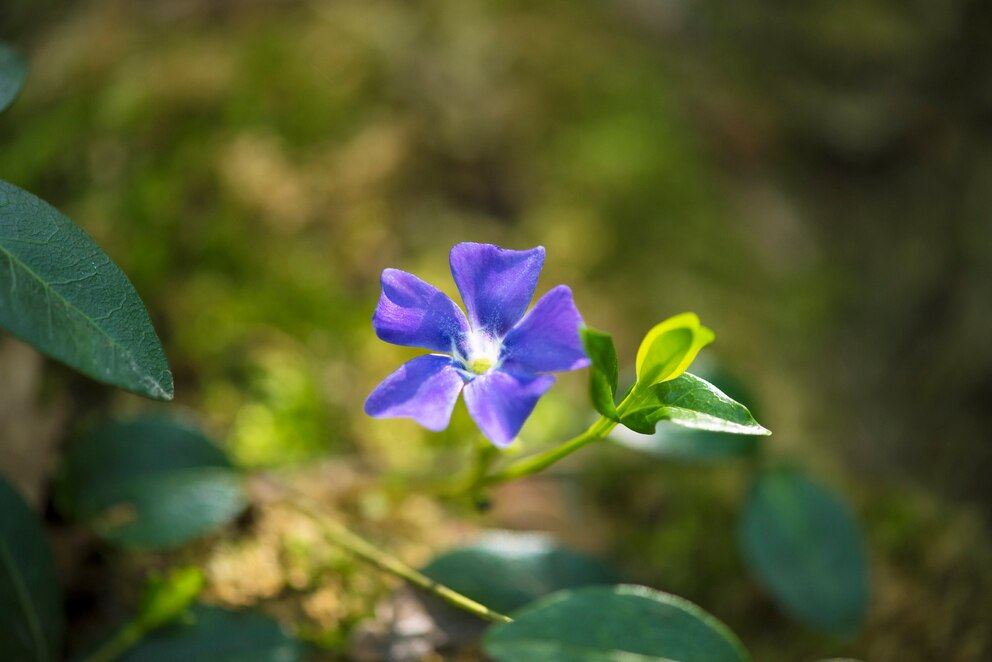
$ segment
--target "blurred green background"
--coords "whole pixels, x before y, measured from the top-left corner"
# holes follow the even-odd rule
[[[455,294],[446,263],[451,245],[468,240],[549,251],[538,292],[568,282],[588,325],[612,332],[627,367],[645,330],[671,313],[694,310],[719,337],[709,353],[748,385],[773,436],[765,441],[769,456],[800,462],[845,496],[863,523],[872,566],[873,594],[867,627],[853,642],[834,641],[790,623],[748,578],[734,552],[734,522],[744,476],[738,468],[654,463],[621,448],[592,449],[567,489],[539,481],[500,492],[486,525],[550,529],[573,544],[611,558],[633,578],[694,600],[732,626],[759,660],[794,660],[848,654],[868,660],[990,660],[992,464],[992,66],[988,35],[992,6],[973,0],[821,0],[790,4],[744,0],[487,1],[97,0],[5,0],[0,7],[0,35],[26,51],[32,67],[23,96],[0,120],[0,177],[47,199],[86,229],[125,270],[148,306],[169,355],[179,404],[196,412],[245,467],[272,467],[339,458],[388,477],[449,470],[463,461],[472,427],[461,404],[449,431],[431,435],[407,421],[370,421],[360,410],[377,381],[415,352],[379,343],[369,326],[383,267],[402,267]],[[0,461],[0,466],[42,503],[58,445],[68,427],[96,412],[133,410],[145,405],[47,364],[44,378],[0,387],[0,398],[25,404],[0,411],[0,432],[36,420],[31,444]],[[585,375],[565,376],[524,429],[529,444],[558,440],[586,425]],[[425,549],[451,541],[431,534],[439,527],[461,527],[459,514],[432,512],[419,518]],[[7,342],[0,350],[0,372],[38,371],[38,362]],[[370,608],[346,608],[326,628]],[[67,568],[70,586],[85,571]]]

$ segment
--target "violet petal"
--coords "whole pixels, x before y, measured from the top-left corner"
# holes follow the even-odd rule
[[[542,297],[520,322],[512,328],[503,343],[503,368],[509,371],[532,373],[575,370],[590,365],[579,332],[582,319],[575,305],[570,288],[563,284],[554,288]]]
[[[534,408],[538,400],[553,384],[555,380],[552,376],[536,376],[510,373],[502,370],[494,370],[470,380],[465,387],[465,402],[470,415],[483,433],[493,444],[500,448],[505,448],[511,444]]]
[[[376,418],[408,417],[430,430],[437,431],[446,429],[464,382],[463,373],[456,369],[454,361],[450,357],[435,355],[424,355],[411,360],[392,373],[375,388],[366,401],[365,413]]]
[[[544,263],[545,251],[543,247],[520,251],[503,249],[491,244],[461,243],[451,248],[450,263],[452,274],[460,292],[473,328],[477,330],[484,330],[497,337],[502,337],[523,315],[533,296],[539,275]]]
[[[435,287],[411,274],[397,269],[385,269],[381,276],[382,293],[373,318],[373,326],[378,337],[387,342],[398,345],[412,346],[451,354],[460,338],[468,331],[467,321],[461,310],[450,298]]]

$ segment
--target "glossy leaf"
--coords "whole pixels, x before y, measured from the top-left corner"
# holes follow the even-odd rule
[[[602,415],[613,420],[619,420],[615,404],[615,398],[618,386],[618,360],[612,337],[605,333],[586,328],[581,328],[580,332],[585,349],[592,362],[590,369],[590,396],[595,409]]]
[[[126,276],[84,231],[44,201],[8,183],[0,181],[0,325],[46,354],[97,380],[155,399],[168,400],[173,397],[173,382],[162,347],[143,304]]]
[[[50,662],[60,658],[63,633],[63,615],[62,594],[52,552],[41,522],[12,486],[0,477],[0,650],[2,659],[29,662]]]
[[[24,83],[27,71],[26,62],[16,49],[0,41],[0,112],[6,109],[15,99]]]
[[[644,587],[623,585],[610,587],[591,587],[556,593],[514,614],[515,621],[491,628],[484,639],[484,652],[499,662],[611,662],[676,660],[680,662],[740,662],[750,659],[740,642],[728,628],[697,606],[681,598]]]
[[[745,559],[754,574],[785,610],[797,619],[815,628],[842,635],[851,634],[860,628],[864,620],[868,603],[868,574],[863,540],[855,520],[843,502],[829,490],[798,471],[778,469],[762,472],[752,487],[745,506],[740,531],[740,541]]]
[[[622,426],[615,429],[610,436],[611,440],[625,447],[664,459],[697,462],[712,462],[752,456],[761,448],[761,442],[758,437],[696,430],[670,425],[659,425],[652,434],[639,433]]]
[[[119,658],[119,662],[300,662],[306,658],[306,646],[284,631],[278,623],[260,614],[228,611],[219,608],[197,605],[190,610],[190,617],[155,631],[136,646]]]
[[[678,377],[688,368],[701,349],[715,339],[713,332],[700,324],[698,317],[692,313],[684,313],[670,318],[653,327],[644,338],[638,351],[636,361],[636,372],[639,385],[646,387]]]
[[[56,495],[60,507],[71,517],[87,523],[109,542],[129,547],[156,549],[177,547],[234,519],[246,506],[242,477],[230,464],[225,455],[194,427],[174,419],[144,418],[126,422],[110,423],[99,427],[70,447]]]
[[[633,410],[624,414],[621,421],[626,427],[643,434],[653,434],[657,423],[664,420],[686,428],[744,435],[770,435],[770,431],[757,423],[745,406],[735,401],[707,381],[688,373],[684,374],[670,381],[663,382],[653,387],[646,398]]]
[[[427,576],[499,612],[510,612],[558,590],[617,581],[615,574],[602,562],[582,554],[560,547],[547,534],[512,532],[490,532],[480,537],[472,545],[446,552],[432,560],[422,571]]]

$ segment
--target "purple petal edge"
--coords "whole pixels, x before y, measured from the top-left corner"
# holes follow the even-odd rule
[[[545,258],[545,249],[541,246],[528,250],[508,250],[491,244],[461,243],[453,247],[450,254],[450,265],[452,274],[464,302],[469,319],[476,330],[484,330],[497,337],[502,337],[523,315],[533,296]]]
[[[468,323],[460,308],[446,295],[432,285],[407,272],[395,269],[385,269],[381,276],[382,292],[373,319],[373,328],[379,338],[392,344],[417,347],[440,352],[450,353],[468,329]]]
[[[503,368],[512,372],[538,373],[568,371],[587,367],[591,362],[587,356],[579,332],[583,320],[575,305],[571,289],[564,285],[559,285],[545,294],[526,315],[523,319],[510,330],[503,343]]]
[[[424,427],[435,432],[445,429],[448,425],[459,394],[464,384],[464,377],[450,357],[435,355],[426,355],[411,360],[392,373],[377,386],[367,398],[364,408],[367,415],[377,418],[410,417]]]

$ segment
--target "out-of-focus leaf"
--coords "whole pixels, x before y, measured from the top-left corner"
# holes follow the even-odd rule
[[[647,333],[638,350],[636,361],[636,370],[638,386],[645,388],[678,377],[687,369],[702,348],[713,341],[715,337],[711,330],[702,326],[698,317],[692,313],[684,313],[672,317],[658,324]]]
[[[750,659],[742,644],[728,628],[694,604],[675,596],[639,586],[616,586],[612,587],[591,587],[556,593],[514,614],[515,621],[491,628],[484,639],[484,649],[488,655],[501,662],[646,662],[674,660],[681,662],[742,662]]]
[[[855,520],[843,502],[831,492],[797,470],[775,469],[762,472],[753,485],[746,503],[740,530],[740,541],[745,559],[754,574],[790,615],[815,628],[842,635],[850,634],[861,628],[868,605],[868,573],[863,541]]]
[[[205,585],[205,577],[203,571],[195,566],[172,571],[166,578],[153,577],[149,582],[137,619],[144,630],[150,630],[166,624],[178,618],[197,598]]]
[[[590,396],[595,409],[602,415],[615,421],[619,420],[615,404],[615,397],[618,386],[618,358],[611,336],[605,333],[582,327],[580,331],[585,349],[592,362],[590,369]]]
[[[307,656],[304,644],[287,633],[274,621],[259,614],[227,611],[219,608],[196,605],[190,611],[191,617],[186,622],[177,622],[155,631],[120,658],[118,662],[301,662]]]
[[[173,381],[163,349],[143,304],[131,283],[119,268],[82,229],[42,200],[6,182],[0,181],[0,325],[46,354],[97,380],[155,399],[168,400],[173,397]]]
[[[0,113],[4,110],[13,102],[23,85],[27,71],[27,66],[25,61],[18,51],[11,46],[0,41]]]
[[[66,514],[91,526],[109,542],[135,548],[169,548],[178,546],[234,519],[246,506],[242,477],[230,464],[224,453],[194,427],[174,419],[149,417],[125,422],[103,424],[70,447],[57,490],[57,501]]]
[[[616,576],[603,562],[559,546],[546,533],[488,532],[476,540],[472,545],[446,552],[433,559],[422,571],[427,576],[499,612],[510,612],[558,590],[617,581]]]
[[[63,631],[62,595],[51,549],[41,523],[13,487],[0,477],[0,657],[5,660],[15,660],[27,662],[50,662],[59,658]]]
[[[621,421],[626,427],[643,434],[652,434],[658,422],[664,420],[686,428],[744,435],[770,435],[770,431],[757,423],[745,406],[735,401],[707,381],[688,373],[684,373],[675,379],[658,384],[651,389],[649,396],[639,403],[638,407],[622,416]]]

